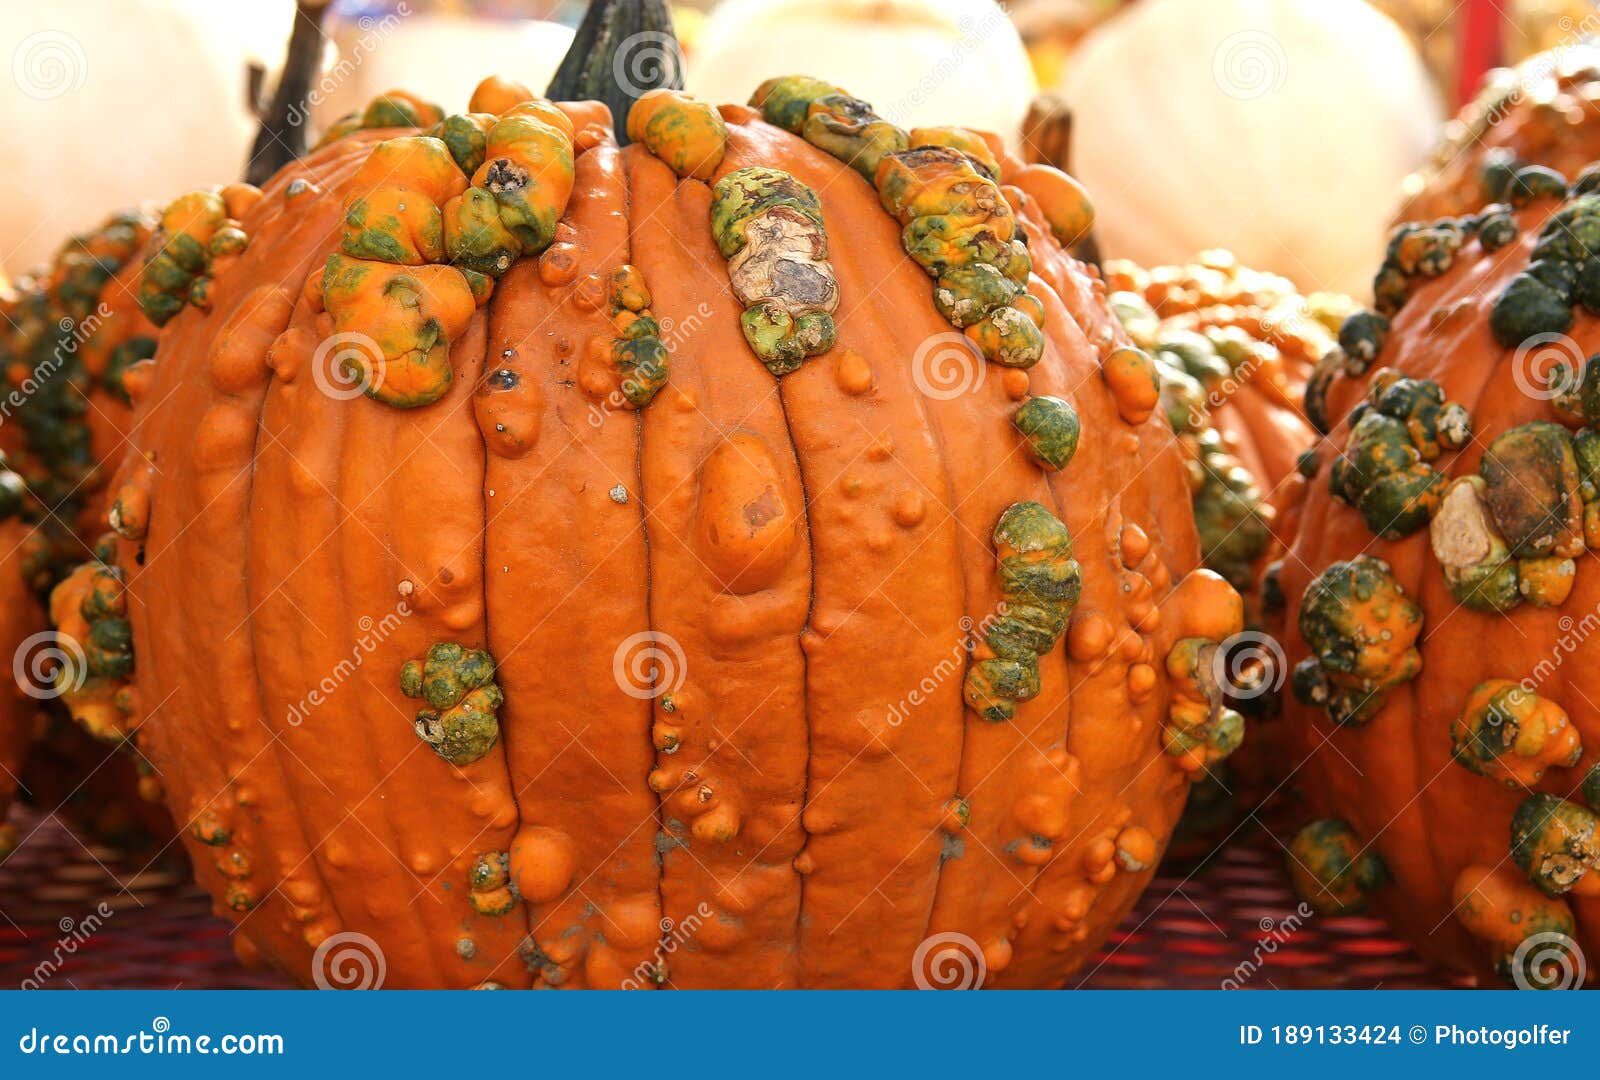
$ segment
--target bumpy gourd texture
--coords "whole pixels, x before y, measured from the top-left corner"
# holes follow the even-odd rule
[[[1600,155],[1600,66],[1600,50],[1585,44],[1570,44],[1536,55],[1515,68],[1489,71],[1478,93],[1445,127],[1445,135],[1428,164],[1405,180],[1406,197],[1396,217],[1396,222],[1423,221],[1471,213],[1505,198],[1511,175],[1522,166],[1545,166],[1572,177]]]
[[[368,933],[384,951],[388,986],[907,986],[923,939],[959,931],[981,946],[992,986],[1054,986],[1092,954],[1144,885],[1194,773],[1227,751],[1238,730],[1210,677],[1209,648],[1243,621],[1238,596],[1199,561],[1183,466],[1156,406],[1153,368],[1116,323],[1097,279],[1063,254],[1046,222],[1075,216],[1044,201],[1065,188],[996,186],[1031,177],[997,145],[944,132],[897,174],[893,217],[854,154],[888,127],[843,95],[797,109],[832,153],[742,107],[656,100],[635,125],[643,141],[619,151],[603,108],[503,100],[475,96],[490,156],[450,183],[423,131],[353,131],[273,179],[239,221],[249,246],[165,327],[122,477],[148,513],[120,530],[141,700],[159,703],[140,732],[187,832],[199,879],[237,920],[240,949],[309,981],[314,949],[338,931]],[[961,334],[936,301],[936,281],[903,247],[903,222],[954,285],[983,279],[986,299],[968,328],[982,384],[953,397],[919,391],[916,358],[930,338]],[[369,277],[438,279],[400,285],[425,312],[448,291],[451,306],[343,367],[322,348],[337,328],[376,335],[385,295],[334,294],[330,270],[360,257]],[[432,206],[473,204],[479,229],[444,230],[442,255],[424,210],[368,227],[420,238],[415,254],[371,242],[351,256],[349,208],[377,189],[426,183]],[[542,140],[549,199],[525,206],[515,151],[491,149],[510,109],[539,118],[519,130]],[[618,646],[651,631],[681,648],[642,690],[618,675]],[[475,282],[450,259],[501,228],[519,247]],[[427,170],[371,175],[372,156],[401,135]],[[432,374],[390,399],[373,370],[398,361]],[[1044,433],[1012,424],[1020,404],[1046,396],[1071,405],[1046,408]],[[793,104],[812,81],[795,81],[761,95]]]
[[[1244,597],[1250,628],[1279,636],[1282,614],[1277,565],[1298,525],[1307,483],[1299,470],[1317,436],[1301,413],[1305,384],[1316,362],[1333,346],[1340,321],[1356,307],[1347,296],[1323,292],[1302,296],[1287,278],[1242,266],[1228,251],[1206,251],[1189,264],[1145,269],[1119,259],[1105,264],[1110,303],[1138,344],[1152,352],[1162,371],[1164,404],[1188,460],[1194,507],[1205,564],[1235,585]],[[1236,706],[1247,714],[1250,735],[1239,751],[1195,784],[1171,853],[1180,860],[1202,859],[1255,824],[1249,817],[1282,791],[1283,725],[1277,721],[1279,694],[1252,686]],[[1235,660],[1236,678],[1280,681],[1282,671]],[[1238,646],[1252,655],[1262,652],[1257,641]]]
[[[1310,484],[1303,528],[1282,567],[1295,695],[1287,708],[1309,761],[1296,775],[1319,819],[1295,841],[1296,867],[1314,902],[1342,910],[1371,900],[1432,960],[1535,984],[1552,976],[1517,948],[1537,932],[1565,933],[1592,956],[1600,941],[1595,908],[1593,785],[1584,782],[1600,748],[1600,690],[1588,638],[1600,625],[1600,579],[1590,550],[1600,543],[1595,446],[1600,363],[1583,358],[1600,349],[1599,294],[1583,285],[1600,272],[1600,212],[1592,173],[1566,181],[1532,166],[1513,176],[1509,203],[1466,218],[1397,229],[1378,283],[1379,310],[1353,315],[1340,332],[1342,347],[1315,374],[1307,412],[1334,429]]]
[[[0,554],[0,590],[15,598],[4,605],[18,632],[12,644],[53,627],[44,600],[86,559],[93,559],[96,537],[105,530],[110,472],[122,458],[132,396],[154,350],[156,327],[141,313],[136,292],[153,223],[141,212],[126,212],[64,243],[48,265],[0,297],[5,321],[0,346],[6,404],[0,444],[17,473],[1,472],[0,516],[15,520],[14,537]],[[125,736],[135,721],[134,701],[101,678],[86,686],[68,669],[58,669],[59,699],[23,698],[12,722],[19,743],[32,738],[43,712],[63,720],[49,725],[50,748],[24,753],[26,785],[36,801],[97,840],[154,849],[173,834],[159,803],[159,785]],[[126,621],[113,620],[95,635],[106,645],[126,637]],[[104,743],[93,747],[66,729],[69,712]],[[47,663],[30,672],[29,681],[42,695],[49,672]],[[24,656],[24,665],[38,665],[43,645]],[[93,652],[96,644],[86,632],[75,642]]]

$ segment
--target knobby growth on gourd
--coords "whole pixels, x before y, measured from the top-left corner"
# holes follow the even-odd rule
[[[1292,688],[1300,703],[1325,708],[1334,724],[1362,726],[1384,706],[1386,691],[1415,677],[1422,667],[1421,653],[1414,647],[1423,625],[1423,611],[1395,580],[1387,563],[1370,555],[1359,555],[1350,561],[1332,563],[1311,582],[1305,593],[1299,617],[1299,630],[1314,655],[1298,663],[1292,675]]]
[[[139,301],[146,316],[159,327],[165,325],[188,304],[208,311],[214,278],[227,269],[248,246],[249,239],[238,220],[261,194],[249,185],[232,185],[221,191],[195,191],[180,196],[164,209],[141,275]]]
[[[796,371],[804,360],[827,351],[835,343],[836,329],[831,313],[838,307],[838,291],[834,272],[828,261],[828,243],[819,201],[809,188],[784,170],[753,166],[730,173],[715,183],[710,214],[712,233],[728,265],[730,286],[745,310],[740,319],[742,331],[753,352],[775,376]]]
[[[1023,233],[998,185],[999,165],[983,137],[959,127],[919,128],[907,132],[875,114],[870,105],[823,81],[803,76],[786,76],[763,82],[749,102],[768,122],[793,132],[857,170],[877,191],[884,208],[902,225],[905,251],[935,279],[934,301],[942,315],[970,339],[986,359],[1011,367],[1028,368],[1042,356],[1044,306],[1026,292],[1031,266]],[[1093,216],[1086,203],[1069,211],[1070,198],[1049,200],[1050,221],[1070,230]]]
[[[984,719],[997,722],[1013,719],[1017,703],[1032,699],[1040,690],[1038,658],[1056,646],[1076,605],[1081,588],[1081,569],[1072,556],[1072,539],[1067,527],[1038,502],[1015,502],[1003,512],[993,534],[999,568],[1003,602],[1002,611],[974,652],[962,691],[967,704]]]
[[[1358,404],[1349,414],[1351,433],[1344,451],[1332,464],[1329,481],[1331,493],[1360,510],[1369,530],[1384,539],[1400,539],[1425,525],[1438,505],[1444,476],[1431,465],[1443,451],[1461,449],[1471,438],[1471,419],[1463,405],[1447,401],[1437,382],[1407,378],[1390,368],[1374,374],[1367,401]]]
[[[1220,763],[1241,744],[1244,736],[1244,718],[1228,705],[1222,678],[1227,669],[1221,643],[1244,628],[1243,602],[1237,591],[1218,573],[1203,568],[1188,575],[1173,593],[1172,603],[1179,611],[1185,634],[1177,639],[1165,659],[1166,672],[1172,681],[1172,694],[1162,734],[1164,749],[1186,773],[1199,774]]]
[[[53,677],[61,699],[77,722],[94,737],[116,743],[131,735],[136,712],[136,692],[133,684],[134,656],[131,626],[127,619],[123,572],[114,563],[115,540],[109,534],[98,541],[95,560],[82,564],[55,587],[50,597],[50,615],[64,659]]]
[[[1460,716],[1452,724],[1453,759],[1474,773],[1498,780],[1507,787],[1528,787],[1540,781],[1549,766],[1574,767],[1583,755],[1579,731],[1559,705],[1508,679],[1490,679],[1479,684],[1469,697]]]
[[[416,713],[415,732],[444,760],[459,767],[481,760],[495,745],[499,736],[498,709],[505,699],[495,680],[495,661],[486,651],[443,642],[432,645],[423,661],[409,660],[400,669],[400,687],[405,696],[422,699],[427,705]]]
[[[1310,823],[1297,833],[1290,845],[1288,863],[1292,879],[1300,896],[1322,913],[1337,914],[1359,911],[1365,907],[1371,893],[1388,882],[1389,874],[1381,857],[1374,851],[1365,850],[1351,827],[1338,819],[1324,819]]]

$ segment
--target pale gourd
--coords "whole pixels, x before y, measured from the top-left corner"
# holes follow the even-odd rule
[[[530,86],[546,86],[572,41],[572,29],[558,23],[533,19],[512,20],[437,13],[351,17],[336,9],[329,17],[327,33],[332,45],[311,111],[315,127],[320,130],[346,114],[364,108],[373,97],[400,86],[424,100],[437,103],[451,111],[463,111],[482,70],[491,70]],[[471,64],[445,63],[449,58],[471,58]]]
[[[8,4],[0,9],[0,53],[11,60],[10,78],[0,78],[0,114],[5,117],[6,138],[0,144],[0,259],[14,276],[47,261],[65,237],[95,226],[111,212],[240,173],[257,127],[248,92],[250,65],[279,60],[294,9],[289,0],[263,0],[237,5],[207,0],[77,0],[69,4]]]
[[[1196,250],[1225,245],[1246,265],[1283,274],[1305,290],[1329,289],[1366,297],[1404,177],[1426,157],[1436,139],[1443,114],[1435,91],[1411,46],[1391,20],[1358,0],[1147,0],[1092,33],[1069,63],[1061,90],[1073,114],[1070,170],[1094,194],[1101,250],[1148,265],[1181,262]]]

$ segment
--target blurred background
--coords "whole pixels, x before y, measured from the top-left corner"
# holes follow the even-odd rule
[[[1600,23],[1592,4],[1573,0],[948,0],[685,0],[674,5],[688,89],[710,100],[741,103],[766,76],[804,72],[838,83],[902,126],[950,122],[999,132],[1027,156],[1062,165],[1083,181],[1097,205],[1100,251],[1152,265],[1179,262],[1224,241],[1248,264],[1282,273],[1305,290],[1330,288],[1364,296],[1406,176],[1428,159],[1447,117],[1472,96],[1486,71],[1589,36]],[[8,4],[0,17],[0,47],[11,60],[10,78],[0,78],[0,259],[13,279],[48,259],[64,238],[123,207],[239,177],[295,21],[325,1],[268,0],[55,0]],[[327,45],[305,120],[313,133],[385,90],[401,87],[457,111],[481,75],[496,72],[542,88],[553,72],[584,5],[570,0],[336,0],[319,17]]]

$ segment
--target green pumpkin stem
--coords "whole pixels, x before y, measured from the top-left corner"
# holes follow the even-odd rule
[[[600,100],[608,106],[615,121],[619,144],[629,143],[624,123],[634,102],[647,91],[660,88],[682,89],[683,58],[674,34],[671,17],[664,0],[592,0],[572,42],[545,94],[553,101]]]

